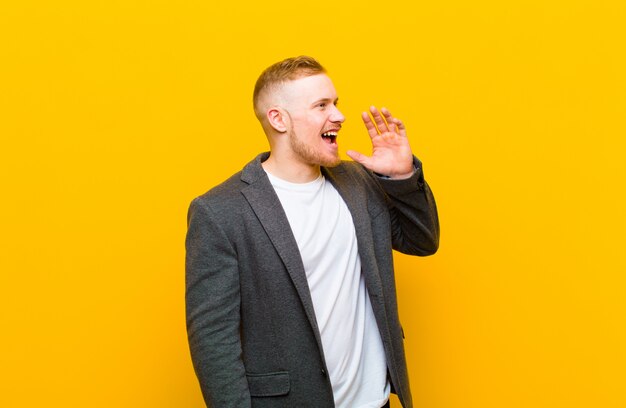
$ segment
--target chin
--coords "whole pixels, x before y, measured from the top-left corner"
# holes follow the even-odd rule
[[[339,158],[336,159],[328,162],[324,164],[321,165],[324,167],[334,167],[338,166],[341,162],[341,159]]]
[[[331,152],[324,146],[324,148],[311,144],[304,143],[299,138],[292,136],[289,140],[292,154],[299,159],[297,161],[313,165],[317,165],[325,167],[335,167],[341,163],[341,159],[337,151]]]
[[[336,157],[330,158],[325,158],[321,160],[320,159],[319,165],[325,167],[334,167],[338,166],[341,162],[341,158],[337,155]]]

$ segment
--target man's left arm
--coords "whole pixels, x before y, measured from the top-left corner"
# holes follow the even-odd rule
[[[391,231],[393,248],[406,254],[423,256],[432,255],[437,251],[439,244],[439,223],[436,203],[432,192],[427,182],[425,181],[421,162],[413,156],[414,173],[408,178],[399,180],[378,176],[377,180],[385,192],[390,201]]]
[[[421,162],[413,155],[408,140],[405,127],[402,121],[392,116],[386,108],[379,110],[372,106],[370,110],[371,116],[363,111],[362,118],[372,143],[372,156],[367,156],[354,151],[346,152],[351,158],[378,175],[378,181],[390,200],[391,231],[393,248],[404,253],[424,256],[435,253],[439,243],[439,224],[437,210],[433,194],[424,178]]]

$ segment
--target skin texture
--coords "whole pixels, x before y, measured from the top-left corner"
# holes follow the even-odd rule
[[[358,162],[368,169],[380,174],[389,176],[393,179],[405,179],[410,177],[413,173],[412,159],[413,155],[407,138],[406,129],[402,121],[392,116],[388,109],[383,107],[380,111],[375,107],[370,106],[371,119],[367,112],[362,112],[362,118],[372,142],[372,156],[366,156],[358,152],[350,150],[346,152],[353,160]]]
[[[271,156],[262,164],[265,169],[276,176],[292,182],[302,183],[316,179],[320,173],[320,166],[332,167],[340,163],[337,142],[330,143],[321,137],[322,133],[330,131],[339,132],[346,117],[337,108],[338,97],[333,84],[328,75],[321,74],[299,78],[285,83],[265,96],[267,126],[264,126],[271,148]],[[409,178],[413,172],[413,157],[403,122],[393,116],[385,107],[379,110],[372,105],[369,112],[362,112],[362,119],[372,143],[372,155],[368,156],[349,149],[347,153],[350,157],[372,171],[396,179]]]

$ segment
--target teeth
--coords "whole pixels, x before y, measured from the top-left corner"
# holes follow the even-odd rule
[[[321,135],[323,137],[329,137],[333,136],[335,137],[337,136],[337,132],[326,132]]]

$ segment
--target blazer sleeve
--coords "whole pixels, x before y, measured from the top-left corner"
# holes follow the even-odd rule
[[[223,221],[200,197],[191,202],[188,214],[188,228],[186,240],[186,317],[188,338],[192,361],[207,406],[223,408],[230,407],[242,408],[251,406],[249,391],[242,358],[242,349],[239,335],[240,325],[240,299],[238,266],[236,252],[219,222]]]
[[[424,256],[433,254],[438,250],[440,229],[437,209],[433,193],[424,178],[421,161],[414,157],[414,173],[410,178],[402,180],[394,180],[387,178],[374,176],[386,194],[389,199],[388,203],[391,220],[392,245],[394,249],[406,254]]]

